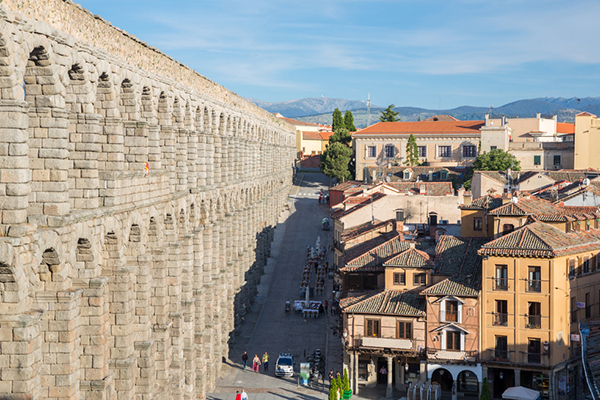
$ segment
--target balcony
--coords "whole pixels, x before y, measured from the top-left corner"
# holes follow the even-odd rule
[[[547,355],[539,353],[531,353],[523,352],[521,353],[522,357],[522,363],[527,364],[544,365],[548,363],[547,356]]]
[[[516,363],[515,356],[515,352],[513,351],[498,349],[491,349],[493,350],[488,350],[484,352],[484,361],[492,362],[497,363]]]
[[[368,337],[362,337],[362,347],[388,348],[392,349],[411,350],[413,349],[413,341],[410,339],[394,339],[390,338]],[[361,339],[357,337],[358,341]],[[356,343],[360,345],[360,342]]]
[[[529,292],[535,292],[540,293],[541,291],[542,280],[528,280],[527,283],[527,287],[526,291]]]
[[[501,290],[505,291],[508,290],[508,278],[493,278],[494,280],[494,290]]]
[[[541,329],[541,322],[542,316],[540,315],[526,315],[526,328],[529,329]]]
[[[432,359],[447,361],[467,361],[472,362],[476,361],[477,357],[477,352],[475,351],[448,350],[443,350],[428,348],[427,351],[427,358]]]
[[[493,313],[493,325],[496,326],[508,326],[508,314],[506,313]]]
[[[445,321],[448,322],[458,322],[458,312],[446,311],[445,314]]]

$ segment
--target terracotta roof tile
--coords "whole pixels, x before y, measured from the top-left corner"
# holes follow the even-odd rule
[[[557,123],[556,131],[560,134],[574,134],[575,132],[575,127],[574,123]]]
[[[492,210],[502,205],[503,201],[502,196],[496,195],[486,195],[473,200],[471,204],[467,205],[460,205],[459,208],[469,210]]]
[[[322,140],[321,137],[320,132],[310,131],[302,131],[302,136],[303,140]]]
[[[350,272],[379,271],[384,271],[383,264],[391,258],[401,252],[407,250],[410,246],[409,242],[402,241],[402,236],[397,231],[393,231],[374,238],[352,248],[347,251],[344,256],[345,262],[339,271]]]
[[[385,194],[377,192],[368,198],[370,201],[361,203],[354,206],[346,210],[338,210],[331,214],[332,219],[338,219],[348,215],[360,209],[365,206],[377,201],[386,196]]]
[[[461,135],[468,134],[480,134],[480,128],[484,125],[484,121],[423,121],[419,122],[379,122],[363,129],[359,130],[352,135],[378,135],[397,134],[406,135],[413,134],[417,135],[444,134],[444,135],[453,134]]]
[[[449,275],[449,277],[421,291],[421,294],[428,295],[478,296],[481,286],[481,258],[477,252],[484,243],[490,239],[484,238],[459,238],[451,236],[441,236],[436,248],[436,254],[434,274],[445,275]]]
[[[344,230],[341,235],[341,241],[344,242],[348,240],[351,240],[357,237],[372,231],[375,231],[383,228],[390,224],[394,223],[393,219],[382,221],[375,219],[373,222],[371,221],[349,228],[345,229]]]
[[[538,221],[526,225],[510,233],[492,241],[484,245],[479,252],[480,255],[508,256],[525,257],[544,257],[551,258],[600,249],[600,230],[593,229],[588,231],[566,233],[543,222]]]
[[[423,120],[423,122],[427,122],[432,121],[432,122],[437,121],[459,121],[458,119],[452,116],[448,115],[435,115]]]
[[[397,267],[427,268],[433,267],[434,263],[430,259],[429,255],[422,251],[418,250],[414,248],[409,248],[409,249],[393,257],[384,263],[384,266]]]
[[[378,292],[364,292],[354,296],[350,296],[341,300],[340,305],[342,312],[348,313],[377,314],[411,316],[422,316],[425,310],[425,299],[418,292],[410,292],[395,290],[385,290]]]

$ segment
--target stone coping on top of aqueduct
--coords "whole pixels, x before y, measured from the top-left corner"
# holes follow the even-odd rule
[[[69,38],[59,33],[63,32],[106,52],[118,59],[149,73],[166,77],[181,85],[186,86],[216,100],[266,119],[270,122],[287,130],[294,130],[290,125],[235,93],[203,76],[196,71],[137,38],[84,8],[80,5],[69,0],[0,0],[0,13],[2,7],[16,13],[21,14],[28,19],[48,24],[48,36],[56,36],[57,41],[63,40],[69,43]],[[56,30],[60,32],[52,32],[52,28]]]

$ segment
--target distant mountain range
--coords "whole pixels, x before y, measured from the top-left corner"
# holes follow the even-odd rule
[[[422,120],[434,115],[443,114],[450,115],[460,120],[484,120],[485,114],[490,113],[495,117],[503,116],[510,117],[535,117],[536,113],[541,113],[543,117],[557,116],[559,122],[574,121],[574,115],[586,111],[600,116],[600,97],[574,98],[558,98],[546,97],[532,99],[520,100],[495,108],[467,106],[463,106],[452,109],[436,110],[412,107],[397,107],[393,109],[399,113],[401,121],[416,121],[420,118]],[[347,110],[352,111],[356,127],[360,129],[367,126],[367,121],[372,124],[378,121],[380,113],[385,107],[371,105],[370,116],[368,116],[365,101],[325,98],[310,98],[270,103],[248,98],[248,100],[270,112],[279,113],[286,117],[308,122],[327,124],[331,124],[332,112],[338,107],[343,113]]]

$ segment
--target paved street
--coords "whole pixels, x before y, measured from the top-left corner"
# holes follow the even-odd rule
[[[328,386],[320,382],[308,388],[298,387],[298,377],[282,379],[274,376],[275,363],[280,352],[292,352],[296,360],[295,372],[299,372],[299,364],[305,361],[305,357],[319,347],[326,356],[327,370],[341,371],[342,346],[339,338],[333,336],[333,329],[339,317],[330,315],[316,319],[304,319],[300,313],[284,314],[285,300],[298,299],[302,271],[305,264],[306,245],[314,246],[319,235],[323,246],[331,244],[332,231],[321,231],[320,226],[321,219],[328,216],[327,208],[318,204],[317,200],[320,189],[326,190],[329,179],[320,173],[299,174],[299,185],[295,186],[290,196],[290,211],[280,219],[275,235],[271,257],[259,287],[259,293],[251,312],[246,317],[246,321],[217,382],[217,391],[208,395],[208,399],[235,400],[236,390],[245,389],[251,399],[278,399],[283,398],[326,399]],[[258,374],[251,371],[251,361],[255,354],[262,355],[266,350],[270,356],[269,371],[264,373],[262,365]],[[326,283],[326,294],[313,299],[324,301],[326,296],[331,301],[332,282],[328,279]],[[246,370],[241,370],[241,354],[247,350],[250,359]],[[332,264],[331,252],[327,257]]]

